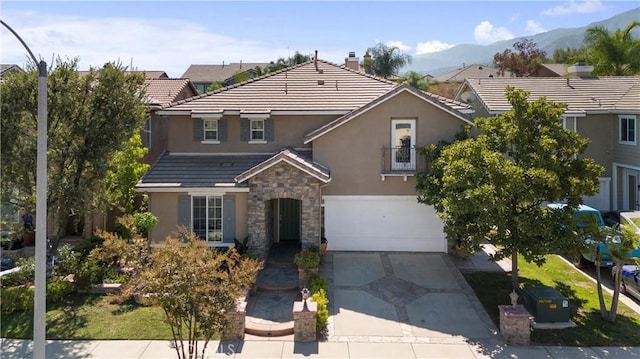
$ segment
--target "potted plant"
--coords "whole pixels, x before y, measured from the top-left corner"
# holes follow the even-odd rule
[[[298,266],[299,280],[299,285],[302,289],[307,283],[309,278],[312,274],[317,273],[321,258],[319,249],[315,245],[301,251],[295,255],[294,259],[294,263]]]

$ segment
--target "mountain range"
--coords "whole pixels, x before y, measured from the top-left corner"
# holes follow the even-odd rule
[[[412,70],[424,74],[429,74],[437,76],[466,65],[477,64],[491,65],[495,53],[502,52],[507,48],[512,49],[513,44],[526,38],[531,39],[550,57],[557,48],[575,48],[583,46],[585,30],[595,26],[604,26],[607,30],[612,31],[623,29],[632,22],[640,20],[640,7],[622,13],[608,19],[577,28],[564,28],[556,29],[534,35],[519,37],[513,39],[501,41],[486,45],[461,44],[442,51],[413,56],[413,61],[402,69],[401,73]],[[640,28],[636,28],[633,33],[636,38],[640,33]]]

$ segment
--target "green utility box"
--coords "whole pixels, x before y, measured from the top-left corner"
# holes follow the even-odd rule
[[[547,286],[541,286],[537,287],[524,287],[524,296],[525,308],[534,316],[537,323],[562,322],[568,322],[570,318],[569,300],[555,289]]]

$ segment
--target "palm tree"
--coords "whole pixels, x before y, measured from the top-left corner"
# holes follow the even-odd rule
[[[598,26],[587,29],[585,36],[585,46],[587,49],[589,63],[594,66],[594,75],[601,75],[618,76],[633,75],[640,72],[640,40],[632,36],[632,30],[640,25],[640,21],[633,21],[623,30],[617,30],[612,33],[602,26]]]
[[[366,73],[386,78],[396,75],[400,69],[407,64],[411,63],[411,56],[403,53],[401,51],[397,46],[388,46],[379,42],[375,47],[368,48],[365,55],[364,65]]]

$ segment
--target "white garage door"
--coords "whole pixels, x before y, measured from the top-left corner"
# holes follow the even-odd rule
[[[435,213],[433,207],[417,203],[416,196],[323,196],[325,211],[325,234],[328,240],[330,250],[359,251],[413,251],[446,252],[446,242],[442,223]]]

